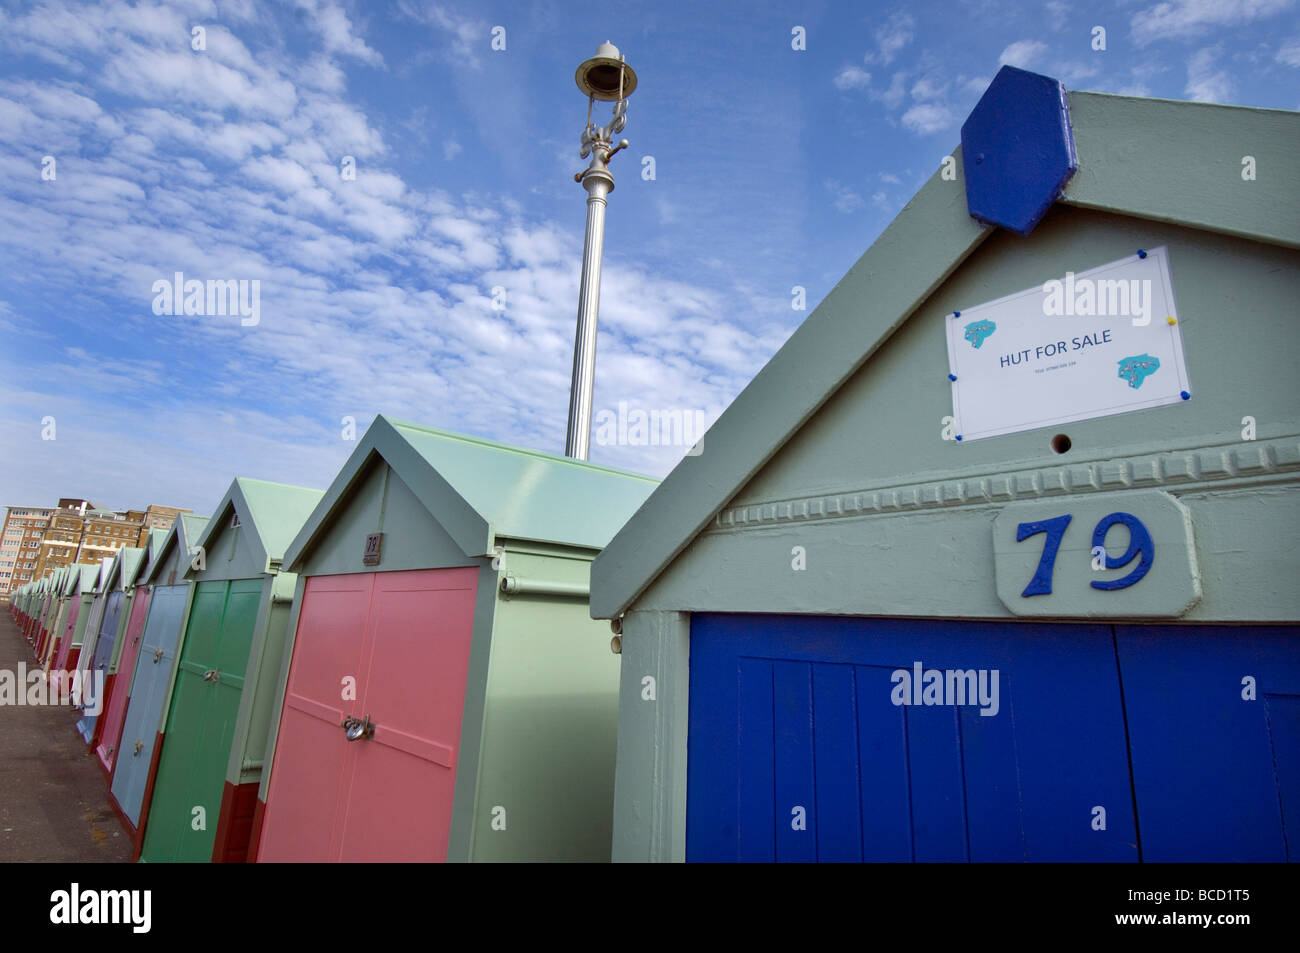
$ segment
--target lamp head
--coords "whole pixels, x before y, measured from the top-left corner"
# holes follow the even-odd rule
[[[622,90],[622,98],[626,99],[637,87],[637,74],[622,58],[617,48],[607,41],[599,46],[594,56],[584,61],[575,72],[575,81],[580,90],[596,100],[614,102],[620,99],[620,77]]]

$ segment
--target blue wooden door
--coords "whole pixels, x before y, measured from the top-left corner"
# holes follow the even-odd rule
[[[117,589],[106,596],[104,612],[99,625],[97,636],[94,641],[93,655],[86,667],[91,679],[106,679],[108,665],[123,605],[124,593]],[[86,744],[90,743],[98,717],[98,713],[92,714],[87,711],[78,721],[76,726]],[[105,700],[101,693],[98,703],[101,707]],[[103,683],[96,681],[97,686]]]
[[[131,694],[128,704],[111,787],[113,797],[132,824],[138,826],[141,807],[149,776],[149,768],[175,661],[175,653],[188,597],[189,584],[160,586],[154,589],[131,683]]]
[[[1160,862],[1300,861],[1300,627],[1118,626],[1116,632],[1128,718],[1135,791],[1143,860]]]
[[[1138,860],[1123,711],[1112,632],[1110,626],[696,614],[692,621],[686,841],[688,860],[979,861]],[[978,696],[981,672],[987,692]]]

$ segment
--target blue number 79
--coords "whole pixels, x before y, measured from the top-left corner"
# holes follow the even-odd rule
[[[1104,542],[1110,528],[1118,523],[1127,527],[1130,533],[1130,540],[1126,551],[1118,558],[1105,554],[1104,562],[1105,568],[1112,569],[1127,565],[1138,557],[1138,564],[1129,575],[1115,580],[1090,582],[1093,589],[1112,591],[1127,588],[1138,582],[1149,572],[1154,560],[1154,543],[1145,525],[1132,514],[1116,512],[1103,517],[1093,531],[1093,547],[1105,552]],[[1040,560],[1034,575],[1022,593],[1022,597],[1051,594],[1054,565],[1062,539],[1072,518],[1069,514],[1046,520],[1017,524],[1017,543],[1041,533],[1047,534]]]

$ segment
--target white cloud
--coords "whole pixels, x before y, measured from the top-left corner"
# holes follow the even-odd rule
[[[865,89],[870,87],[871,79],[871,74],[855,66],[849,66],[842,69],[835,77],[833,81],[835,86],[841,90],[856,89]]]
[[[297,6],[308,14],[308,20],[321,36],[327,53],[338,53],[354,57],[372,66],[383,66],[383,58],[379,53],[367,45],[363,39],[355,33],[350,19],[337,3],[319,0],[297,0]]]
[[[1291,8],[1296,0],[1166,0],[1135,13],[1131,22],[1131,32],[1136,43],[1140,48],[1158,40],[1185,38],[1202,35],[1217,27],[1232,29],[1257,20],[1266,19]]]
[[[445,160],[449,162],[454,160],[457,156],[461,154],[463,150],[462,146],[456,140],[446,140],[443,145],[443,152]]]
[[[913,40],[915,23],[911,15],[902,10],[893,14],[880,26],[873,33],[876,43],[876,50],[865,55],[866,63],[889,64],[905,46]]]
[[[1276,55],[1276,61],[1292,67],[1300,67],[1300,37],[1296,37],[1284,42],[1280,47]]]
[[[950,107],[938,104],[925,103],[913,106],[904,113],[901,120],[904,127],[921,135],[929,135],[950,129],[957,123],[957,117]]]
[[[477,69],[482,66],[479,54],[490,48],[491,36],[488,22],[473,19],[450,10],[438,3],[417,6],[413,0],[400,0],[398,8],[401,13],[409,18],[433,27],[449,37],[452,56],[458,63]]]
[[[907,73],[900,71],[894,73],[889,87],[883,91],[874,91],[869,93],[872,99],[882,102],[889,109],[897,109],[902,103],[906,94],[905,82]]]
[[[1046,53],[1048,48],[1045,43],[1034,40],[1021,40],[1008,45],[999,56],[999,66],[1008,65],[1024,69],[1032,69],[1034,65]]]
[[[1202,48],[1194,54],[1188,62],[1186,94],[1193,101],[1223,103],[1231,102],[1233,94],[1233,83],[1227,72],[1217,68],[1223,51],[1221,46]]]
[[[859,194],[836,180],[829,179],[824,182],[825,189],[832,194],[832,204],[840,213],[849,214],[865,207],[865,202]]]
[[[946,92],[949,86],[949,81],[933,75],[928,75],[920,78],[913,86],[911,92],[912,98],[916,100],[931,100],[939,98]]]

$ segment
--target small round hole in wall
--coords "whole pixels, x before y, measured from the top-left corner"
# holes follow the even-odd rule
[[[1057,434],[1051,439],[1050,444],[1053,451],[1059,454],[1065,453],[1071,449],[1072,443],[1068,436],[1064,434]]]

